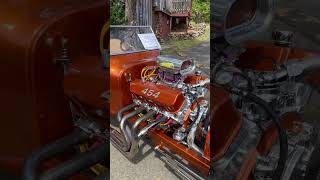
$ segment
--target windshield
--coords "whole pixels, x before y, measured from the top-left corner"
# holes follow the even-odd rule
[[[110,54],[112,55],[121,54],[132,53],[141,51],[154,50],[158,50],[162,49],[158,41],[151,28],[152,27],[146,26],[111,26],[110,29]]]

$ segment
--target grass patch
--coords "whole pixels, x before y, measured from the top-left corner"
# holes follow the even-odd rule
[[[209,40],[210,38],[210,26],[211,25],[207,24],[206,25],[205,33],[202,35],[194,39],[188,40],[181,40],[171,39],[166,41],[161,44],[163,48],[162,52],[160,53],[163,55],[168,55],[185,56],[186,51],[191,48],[197,46],[202,43]]]

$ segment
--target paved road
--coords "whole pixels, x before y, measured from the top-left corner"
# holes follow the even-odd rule
[[[166,168],[166,166],[156,155],[151,146],[141,141],[142,153],[144,154],[139,162],[135,163],[131,162],[122,155],[115,147],[111,146],[110,153],[111,151],[111,167],[110,171],[112,180],[179,180],[170,170]]]
[[[199,45],[189,49],[186,54],[187,57],[192,58],[194,59],[197,64],[197,67],[202,70],[209,75],[210,71],[210,42],[209,40]]]

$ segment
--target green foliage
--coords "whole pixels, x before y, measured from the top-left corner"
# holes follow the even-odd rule
[[[192,18],[196,23],[206,22],[210,22],[210,0],[193,0],[192,13],[193,13]]]
[[[114,25],[119,25],[124,24],[126,23],[125,12],[125,5],[123,1],[119,0],[110,0],[110,12],[111,24]]]

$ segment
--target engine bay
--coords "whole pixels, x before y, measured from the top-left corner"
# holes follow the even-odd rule
[[[286,63],[279,63],[279,60],[274,60],[270,58],[270,54],[266,56],[259,54],[262,58],[253,62],[251,61],[249,67],[245,58],[242,62],[242,57],[247,57],[251,50],[250,48],[244,50],[240,47],[242,53],[231,61],[224,58],[219,59],[215,67],[216,71],[212,72],[211,77],[215,83],[213,86],[222,88],[229,93],[234,106],[241,115],[243,120],[231,120],[241,124],[241,126],[229,147],[229,149],[222,158],[214,162],[214,169],[218,172],[223,172],[222,169],[231,168],[227,173],[216,174],[215,178],[220,179],[231,179],[241,176],[248,178],[252,176],[257,179],[263,179],[274,178],[272,171],[277,171],[280,166],[284,168],[278,172],[280,172],[281,179],[289,179],[294,177],[293,172],[309,171],[306,168],[312,153],[316,147],[311,144],[316,144],[314,137],[317,133],[314,123],[302,118],[309,100],[314,92],[314,88],[304,80],[303,74],[311,69],[317,68],[319,61],[317,56],[308,56],[300,60],[294,58],[285,60]],[[254,51],[260,46],[265,49],[268,47],[273,50],[264,53],[274,53],[283,47],[270,46],[263,44],[256,44]],[[297,49],[291,50],[287,56],[290,57],[303,52]],[[277,140],[281,136],[281,132],[276,132],[276,126],[283,128],[283,135],[287,138]],[[249,172],[246,168],[251,168],[255,173],[245,175],[240,173]],[[277,117],[281,124],[276,125],[271,119]],[[256,158],[250,162],[246,162],[246,158]],[[288,159],[280,164],[281,158]],[[302,168],[300,163],[304,164]]]
[[[109,13],[109,1],[95,0],[60,0],[56,2],[47,0],[1,1],[0,4],[0,39],[0,53],[3,62],[0,66],[2,88],[0,95],[2,104],[0,111],[2,121],[0,141],[4,144],[0,149],[0,179],[8,179],[2,177],[2,170],[25,180],[58,180],[62,179],[79,180],[103,180],[111,178],[112,157],[118,171],[124,174],[132,166],[136,169],[122,177],[152,179],[150,170],[156,171],[155,176],[167,179],[157,174],[161,169],[155,160],[159,160],[167,172],[180,179],[187,180],[307,180],[320,179],[320,123],[318,119],[320,115],[320,77],[320,53],[294,47],[296,32],[271,27],[277,7],[277,0],[211,0],[211,27],[207,28],[206,24],[194,25],[193,18],[200,21],[201,14],[193,13],[192,1],[139,1],[131,10],[138,20],[120,19],[127,14],[129,1],[112,1],[116,7],[121,7],[124,12]],[[190,58],[186,53],[200,54],[183,43],[199,43],[204,38],[210,53],[210,67],[206,67],[200,58]],[[180,43],[165,42],[157,36],[165,36],[171,29],[175,30],[171,38]],[[154,154],[155,170],[140,162]],[[111,25],[111,15],[122,20],[124,25]],[[148,3],[149,12],[145,9],[144,3]],[[267,36],[271,41],[260,41]],[[148,13],[158,16],[144,17]],[[187,49],[178,53],[182,46]],[[142,174],[136,167],[142,167]],[[132,173],[141,177],[131,177]],[[203,48],[201,43],[196,49]],[[137,23],[150,25],[134,25]],[[168,55],[174,51],[176,55]],[[208,51],[204,58],[208,59]]]
[[[116,91],[122,91],[127,99],[121,108],[114,113],[116,121],[116,125],[111,131],[111,141],[128,159],[133,160],[139,150],[139,140],[146,136],[150,136],[154,141],[155,150],[167,156],[179,156],[186,161],[193,163],[191,167],[201,172],[204,177],[209,173],[210,163],[210,135],[209,100],[210,102],[209,89],[209,85],[210,81],[209,77],[196,69],[194,62],[190,59],[181,59],[167,56],[151,55],[158,51],[159,47],[155,46],[155,49],[147,49],[143,50],[139,44],[142,35],[153,35],[151,30],[146,27],[135,27],[136,30],[132,30],[133,27],[116,27],[111,26],[111,42],[123,45],[118,48],[114,45],[114,52],[111,45],[111,70],[120,63],[123,69],[118,70],[126,81],[122,86],[124,88],[111,90],[111,98]],[[202,177],[197,175],[190,175],[189,164],[188,166],[180,159],[177,168],[181,169],[180,176],[197,178]],[[125,38],[122,38],[119,32],[127,30],[138,33]],[[130,53],[126,52],[124,47],[130,47]],[[129,59],[133,56],[140,56],[139,59]],[[116,104],[120,97],[110,102]],[[149,53],[152,57],[145,56],[143,53]],[[129,61],[124,63],[122,56]],[[113,28],[116,36],[113,36]],[[154,44],[158,44],[156,38]],[[123,51],[119,54],[119,48]],[[173,161],[171,157],[169,162]]]
[[[318,96],[318,88],[315,83],[319,77],[317,73],[319,66],[319,54],[317,53],[292,47],[293,33],[274,29],[272,33],[272,42],[262,42],[254,40],[259,33],[266,33],[274,14],[275,4],[270,1],[263,1],[255,8],[242,8],[246,1],[216,1],[212,13],[217,22],[212,26],[217,27],[215,36],[212,40],[211,63],[211,86],[216,88],[215,92],[223,91],[232,103],[226,111],[236,111],[240,115],[229,119],[225,122],[218,118],[213,120],[213,134],[219,134],[220,138],[213,135],[214,151],[212,179],[279,179],[283,180],[298,179],[316,179],[317,175],[316,155],[319,141],[317,128],[319,123],[315,120],[318,115],[310,115],[310,102]],[[217,6],[218,3],[233,6],[229,9],[223,9],[224,6]],[[224,114],[221,118],[226,120],[228,115]],[[244,17],[242,22],[235,21]],[[233,14],[241,16],[236,18]],[[225,16],[220,16],[222,11]],[[225,131],[220,131],[222,127]],[[255,30],[251,29],[254,25]],[[249,3],[253,5],[254,1]]]

